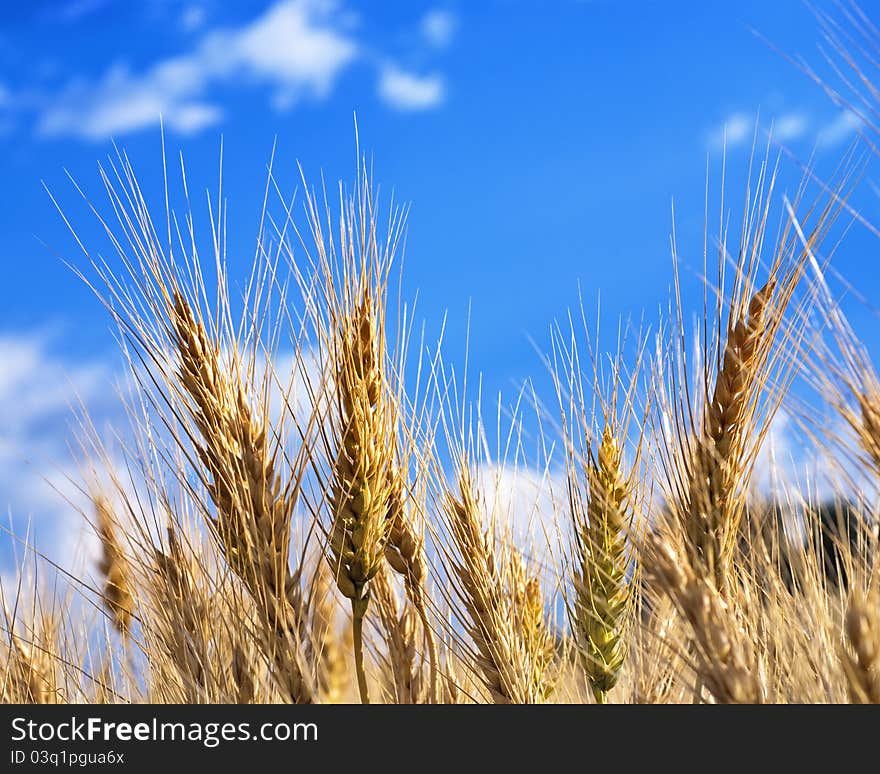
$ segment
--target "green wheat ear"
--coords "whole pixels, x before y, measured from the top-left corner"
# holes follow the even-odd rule
[[[578,560],[574,578],[575,598],[574,621],[582,664],[597,702],[605,703],[608,692],[616,685],[626,657],[625,629],[631,593],[627,580],[628,554],[626,543],[627,509],[627,483],[622,473],[621,453],[610,426],[605,426],[596,461],[590,460],[588,467],[589,496],[585,514],[579,500],[572,503],[576,530],[576,556]]]

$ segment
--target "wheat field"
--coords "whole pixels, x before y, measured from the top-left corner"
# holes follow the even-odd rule
[[[412,302],[400,291],[408,211],[380,193],[368,155],[358,151],[354,180],[335,186],[283,178],[270,168],[251,274],[228,275],[224,201],[209,204],[210,229],[200,232],[188,200],[186,172],[162,158],[166,191],[146,193],[122,151],[101,172],[105,199],[85,202],[104,233],[109,253],[88,245],[58,206],[82,252],[74,266],[112,322],[126,367],[125,425],[109,435],[80,413],[82,486],[92,505],[82,515],[100,540],[101,558],[90,575],[70,577],[24,536],[10,535],[22,555],[15,584],[4,583],[0,696],[11,703],[880,703],[880,497],[880,378],[828,282],[828,266],[847,241],[834,229],[853,216],[848,204],[868,137],[842,159],[836,175],[818,186],[811,168],[793,197],[776,188],[782,153],[756,136],[750,181],[739,206],[722,211],[720,233],[705,238],[703,306],[696,311],[683,300],[674,244],[670,304],[649,326],[621,322],[615,351],[597,349],[599,315],[585,306],[562,313],[536,363],[553,382],[548,395],[525,384],[510,403],[482,395],[478,362],[450,363],[443,338],[427,339]],[[825,477],[821,482],[776,475],[771,431],[782,412],[815,445]],[[187,194],[183,211],[169,207],[169,189]]]

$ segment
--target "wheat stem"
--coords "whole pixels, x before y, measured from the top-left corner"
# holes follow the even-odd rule
[[[369,598],[363,597],[363,591],[359,590],[357,597],[352,599],[352,616],[353,648],[358,689],[361,703],[370,704],[364,661],[363,624]]]

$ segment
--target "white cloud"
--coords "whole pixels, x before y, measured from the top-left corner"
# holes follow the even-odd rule
[[[528,560],[533,569],[539,570],[546,599],[552,598],[556,592],[557,579],[555,570],[565,549],[563,543],[568,538],[567,524],[562,516],[564,509],[560,507],[559,495],[565,492],[565,471],[540,471],[509,464],[483,464],[477,469],[475,482],[487,509],[487,523],[491,523],[501,530],[501,536],[507,535]]]
[[[560,481],[556,481],[551,473],[530,470],[521,466],[486,464],[478,469],[476,478],[478,487],[484,496],[489,510],[503,523],[511,528],[518,544],[537,543],[544,542],[545,530],[555,534],[558,510],[555,504],[555,491],[565,491]]]
[[[773,121],[772,130],[772,137],[779,142],[790,142],[799,139],[804,136],[808,128],[809,123],[806,117],[800,113],[782,115]]]
[[[151,382],[144,372],[134,373],[120,363],[120,371],[101,360],[80,361],[61,356],[57,339],[40,333],[14,334],[0,332],[0,523],[16,537],[12,538],[0,528],[0,573],[14,565],[14,558],[27,553],[22,541],[78,577],[93,572],[100,548],[96,535],[82,514],[92,517],[92,504],[85,490],[96,474],[112,497],[118,484],[134,503],[149,503],[154,495],[144,476],[154,461],[138,457],[136,422],[150,422],[153,443],[173,457],[176,446],[156,415],[142,416],[138,386]],[[273,371],[266,376],[267,360],[258,358],[253,367],[258,384],[265,374],[270,386],[268,396],[269,416],[274,428],[290,421],[290,412],[304,424],[310,409],[310,393],[305,378],[314,384],[319,380],[319,364],[313,352],[302,353],[304,366],[296,366],[292,353],[282,350],[273,359]],[[99,439],[113,441],[90,460],[82,449],[96,440],[79,420],[85,415],[92,424]],[[140,527],[150,526],[149,505],[146,512]],[[163,471],[169,482],[180,471]],[[128,451],[115,442],[120,438]]]
[[[184,30],[188,32],[194,31],[202,27],[206,20],[206,12],[203,6],[194,5],[186,8],[181,17],[181,25]]]
[[[808,431],[783,407],[776,412],[756,458],[752,482],[758,494],[795,506],[827,502],[837,498],[848,498],[855,502],[875,503],[878,494],[874,480],[850,454],[851,450],[859,448],[859,442],[842,416],[835,410],[831,416],[824,416],[821,425]],[[837,453],[837,444],[848,451],[844,454]]]
[[[755,125],[754,118],[746,113],[738,112],[732,114],[725,119],[722,125],[713,129],[708,133],[707,144],[711,149],[720,150],[726,147],[730,149],[747,141],[752,137]]]
[[[225,114],[220,91],[232,87],[269,88],[269,102],[276,110],[287,110],[304,99],[327,100],[342,74],[358,63],[378,70],[378,94],[385,103],[400,110],[423,110],[442,104],[446,86],[440,73],[420,75],[389,63],[389,59],[356,38],[357,18],[340,0],[276,0],[257,17],[240,26],[206,29],[205,5],[196,0],[184,6],[178,21],[183,29],[196,34],[189,49],[137,71],[121,60],[96,76],[76,77],[56,89],[24,88],[16,95],[0,90],[0,109],[17,108],[35,118],[36,135],[43,137],[73,136],[97,141],[159,125],[160,118],[169,129],[185,134],[198,132],[223,121]],[[424,14],[419,27],[422,42],[437,50],[451,42],[457,23],[451,12],[436,9]]]
[[[392,66],[386,66],[381,73],[378,89],[380,97],[388,104],[398,109],[405,110],[423,110],[435,107],[442,103],[445,96],[445,86],[442,78],[438,75],[420,76],[409,73]]]
[[[426,13],[421,22],[420,28],[423,36],[430,45],[436,48],[444,48],[450,44],[455,33],[457,21],[454,15],[446,10],[435,9]]]
[[[283,0],[273,5],[254,21],[240,28],[216,30],[204,34],[193,52],[161,61],[143,73],[133,73],[118,64],[96,82],[75,81],[49,101],[38,123],[38,133],[48,136],[67,134],[93,139],[99,139],[157,124],[161,114],[167,125],[181,132],[195,132],[219,121],[223,112],[207,100],[209,86],[242,80],[268,84],[276,89],[275,105],[287,107],[305,94],[319,99],[328,96],[337,77],[358,55],[358,45],[342,31],[336,3],[317,0]]]
[[[167,124],[184,134],[195,133],[220,121],[222,114],[220,110],[214,106],[205,104],[192,103],[177,107],[169,116]]]
[[[29,533],[29,543],[63,566],[73,569],[85,567],[94,559],[96,542],[93,534],[78,510],[88,508],[87,501],[76,485],[80,479],[76,456],[72,450],[76,445],[71,425],[73,408],[85,404],[97,424],[117,410],[112,369],[100,362],[74,362],[65,360],[53,352],[51,339],[41,334],[16,335],[0,333],[0,491],[0,511],[10,516],[14,534],[23,540]],[[0,565],[9,565],[9,538],[4,536],[0,557]],[[18,545],[16,549],[20,557],[24,548]]]
[[[814,460],[803,445],[796,442],[791,416],[781,407],[775,414],[757,454],[752,483],[762,495],[784,499],[791,491],[797,491],[797,487],[793,486],[801,473],[801,469],[813,471]]]
[[[125,133],[158,123],[161,115],[167,126],[184,133],[197,131],[219,121],[221,114],[217,107],[197,101],[195,97],[201,89],[199,73],[189,67],[189,63],[179,60],[165,62],[143,77],[133,76],[126,68],[119,66],[112,68],[97,84],[73,83],[43,114],[38,125],[39,133],[46,136],[72,134],[90,139],[101,139],[112,135]]]
[[[203,47],[202,56],[210,68],[220,73],[239,68],[247,74],[274,82],[284,88],[295,88],[313,91],[318,96],[325,96],[342,68],[351,62],[357,54],[357,44],[335,28],[334,3],[320,2],[313,0],[290,0],[278,3],[251,24],[241,30],[217,34],[209,38]]]
[[[862,123],[861,119],[853,111],[846,110],[839,114],[834,120],[829,123],[819,132],[818,139],[818,144],[824,147],[829,147],[837,145],[848,139],[854,133],[858,130]]]
[[[755,135],[756,126],[760,137],[765,137],[768,133],[776,143],[789,143],[805,137],[810,127],[810,120],[804,112],[791,112],[776,116],[769,120],[759,122],[758,116],[745,112],[734,112],[722,124],[712,129],[707,135],[707,145],[712,150],[719,151],[725,148],[730,149],[746,144],[750,145]]]

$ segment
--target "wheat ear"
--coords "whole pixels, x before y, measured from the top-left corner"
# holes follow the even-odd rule
[[[271,451],[265,425],[252,412],[240,383],[223,371],[217,347],[183,296],[175,291],[173,299],[172,327],[179,358],[178,378],[192,400],[191,413],[202,440],[197,445],[198,456],[209,473],[208,491],[218,513],[211,524],[228,564],[245,585],[262,610],[269,629],[276,637],[269,645],[280,681],[289,698],[296,703],[312,703],[314,691],[305,676],[298,653],[289,653],[289,639],[299,646],[304,638],[304,610],[298,572],[292,572],[289,565],[290,526],[296,495],[283,484],[275,469],[275,454]]]
[[[168,552],[156,550],[153,563],[154,580],[151,584],[163,616],[163,625],[156,635],[161,639],[165,653],[180,679],[187,703],[199,703],[207,700],[208,692],[207,675],[208,655],[203,645],[202,629],[207,616],[206,604],[199,589],[195,587],[190,559],[184,554],[174,529],[168,527]]]
[[[876,591],[866,596],[854,592],[851,597],[845,620],[846,635],[854,655],[845,652],[842,657],[848,683],[850,698],[853,703],[864,704],[880,704],[880,593]]]
[[[339,443],[333,463],[328,497],[333,520],[330,528],[328,560],[341,593],[351,601],[353,640],[357,681],[362,703],[369,703],[363,652],[363,621],[369,605],[369,584],[382,567],[391,527],[389,516],[394,476],[394,445],[388,396],[382,377],[382,361],[384,350],[378,333],[375,307],[369,291],[364,290],[353,314],[341,318],[337,332],[335,353],[336,365],[336,409],[338,413]]]
[[[467,468],[463,466],[459,475],[459,494],[448,493],[445,503],[451,522],[453,539],[457,545],[460,559],[453,566],[463,591],[463,600],[469,621],[469,633],[478,651],[477,663],[494,702],[498,704],[515,703],[519,693],[518,686],[511,685],[507,675],[508,652],[510,645],[508,639],[509,621],[499,620],[497,614],[493,614],[493,605],[497,605],[495,569],[483,530],[478,505]]]
[[[58,703],[58,691],[53,667],[47,654],[43,653],[35,644],[28,644],[12,632],[6,646],[7,654],[2,694],[4,703],[53,704]]]
[[[424,540],[406,513],[403,490],[402,476],[398,475],[392,480],[389,515],[390,527],[385,553],[386,560],[393,570],[403,577],[407,594],[420,621],[430,664],[430,702],[436,702],[439,697],[438,657],[437,648],[428,613],[427,596],[425,587],[426,575],[426,563],[424,551]]]
[[[452,565],[467,620],[467,630],[476,648],[476,665],[494,702],[499,704],[540,702],[546,698],[552,687],[549,670],[553,655],[553,641],[545,622],[543,600],[537,578],[529,576],[520,557],[512,547],[497,556],[493,548],[494,541],[484,530],[480,508],[467,464],[462,463],[458,478],[458,493],[447,492],[444,507],[457,553]]]
[[[745,421],[749,408],[767,325],[767,312],[776,284],[772,279],[752,296],[746,311],[728,330],[722,361],[711,395],[706,405],[702,429],[697,440],[688,488],[688,503],[685,513],[685,542],[692,567],[703,576],[712,579],[718,589],[723,588],[737,529],[734,504],[741,464],[740,452],[747,429]]]
[[[868,455],[876,473],[880,474],[880,399],[876,383],[876,376],[870,382],[873,390],[856,395],[859,407],[861,423],[857,430],[860,443]]]
[[[111,616],[114,626],[124,638],[128,638],[133,615],[134,603],[130,582],[130,570],[122,548],[118,541],[117,526],[112,513],[109,501],[103,495],[96,495],[93,499],[97,522],[97,529],[102,549],[102,555],[98,567],[104,578],[103,601]]]
[[[581,660],[597,703],[605,703],[608,693],[616,684],[626,656],[625,631],[631,598],[631,591],[627,576],[630,560],[626,539],[629,525],[627,498],[629,486],[623,474],[621,453],[610,425],[605,426],[596,458],[587,463],[589,498],[585,509],[577,480],[571,480],[575,475],[575,466],[569,465],[569,502],[573,520],[575,568],[573,581],[575,597],[570,613]]]
[[[512,548],[508,557],[511,578],[514,628],[519,637],[524,656],[524,669],[529,687],[529,701],[540,702],[547,700],[553,690],[557,677],[553,664],[556,652],[556,642],[547,620],[545,602],[539,576],[530,571],[522,554]]]
[[[425,683],[419,637],[421,622],[420,617],[415,611],[408,593],[401,605],[388,571],[383,569],[373,581],[375,603],[388,651],[387,655],[389,668],[393,684],[393,701],[398,704],[420,704],[425,702],[431,685]]]
[[[344,645],[340,640],[337,623],[337,602],[326,561],[321,560],[317,568],[314,591],[311,597],[312,608],[310,616],[311,638],[315,652],[318,680],[322,701],[326,703],[336,704],[343,701],[349,676]]]
[[[725,600],[712,582],[697,574],[689,564],[678,556],[668,541],[653,533],[649,536],[643,565],[671,600],[679,614],[687,620],[692,631],[698,678],[719,703],[762,703],[764,699],[754,648],[747,635],[742,631]]]

